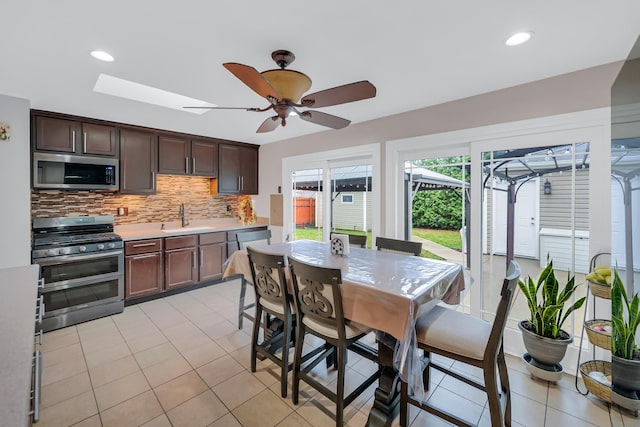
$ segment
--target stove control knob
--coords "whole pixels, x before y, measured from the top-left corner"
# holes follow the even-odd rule
[[[104,244],[97,244],[97,250],[104,250],[105,248]]]
[[[49,256],[55,256],[59,254],[59,253],[57,249],[48,249],[46,253]]]
[[[87,250],[86,246],[80,246],[78,249],[79,252],[83,253],[87,251]]]
[[[116,245],[114,244],[116,243],[109,243],[108,246],[109,249],[114,249]]]
[[[71,248],[63,248],[59,250],[60,254],[66,255],[71,253]]]

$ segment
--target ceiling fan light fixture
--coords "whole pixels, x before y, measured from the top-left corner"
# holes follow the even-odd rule
[[[303,73],[293,70],[278,69],[261,72],[261,74],[269,83],[274,89],[278,91],[282,98],[297,103],[305,92],[311,88],[311,79]]]
[[[533,32],[531,31],[527,31],[523,32],[519,32],[509,37],[504,43],[508,46],[515,46],[520,45],[528,41],[529,41],[533,34]]]

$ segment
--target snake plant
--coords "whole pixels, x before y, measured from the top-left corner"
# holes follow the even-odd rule
[[[525,295],[530,312],[531,317],[529,321],[535,334],[552,339],[558,338],[562,325],[571,313],[580,308],[584,303],[587,297],[583,297],[575,301],[564,313],[564,306],[571,298],[577,288],[575,284],[575,276],[569,278],[563,289],[559,292],[559,283],[555,276],[553,261],[549,261],[535,282],[529,275],[527,281],[520,280],[518,284],[521,292]],[[540,293],[540,301],[538,296]]]
[[[611,290],[612,334],[612,353],[616,356],[625,359],[632,360],[637,347],[635,339],[637,329],[640,322],[640,307],[639,296],[637,292],[629,302],[625,288],[616,270],[614,271],[614,278]],[[625,310],[627,314],[625,319]]]

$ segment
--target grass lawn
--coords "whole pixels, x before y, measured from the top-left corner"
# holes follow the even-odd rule
[[[296,240],[301,240],[305,239],[310,240],[315,240],[319,241],[322,240],[322,228],[296,228],[295,235],[296,233]],[[443,260],[445,259],[428,251],[423,249],[421,254],[421,258],[422,257],[439,260]],[[363,235],[366,233],[356,231],[336,230],[337,233],[346,234],[354,234]],[[367,233],[368,238],[367,243],[367,248],[372,248],[372,233]],[[439,231],[438,229],[433,231]],[[461,241],[460,243],[460,249],[461,247]]]
[[[448,248],[460,251],[462,250],[462,239],[459,230],[447,230],[425,229],[413,228],[413,234],[424,239],[432,241]]]

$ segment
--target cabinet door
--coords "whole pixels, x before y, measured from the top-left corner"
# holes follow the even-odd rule
[[[219,164],[218,187],[218,193],[240,193],[240,171],[241,167],[240,160],[240,147],[238,146],[223,144],[219,144]]]
[[[242,147],[241,152],[241,168],[240,172],[241,178],[241,193],[246,194],[258,194],[258,148]]]
[[[169,251],[165,251],[165,289],[168,290],[180,287],[194,284],[198,281],[197,254],[195,248],[185,248]]]
[[[223,271],[223,263],[226,258],[226,242],[224,243],[201,246],[199,248],[199,257],[200,261],[199,270],[199,281],[214,280],[222,277]]]
[[[150,253],[125,257],[125,298],[128,299],[154,294],[162,291],[164,279],[163,276],[163,256],[161,252]]]
[[[180,175],[188,174],[190,170],[189,161],[190,154],[189,141],[186,139],[177,138],[172,136],[160,136],[158,142],[158,172],[162,173]]]
[[[117,131],[115,127],[88,123],[82,123],[82,136],[81,153],[84,154],[110,156],[117,156]]]
[[[208,141],[196,140],[191,140],[191,173],[195,175],[204,176],[211,176],[213,177],[218,176],[218,148],[216,143]]]
[[[120,192],[130,194],[155,194],[155,176],[157,160],[157,137],[152,133],[128,129],[121,129],[120,134]]]
[[[35,146],[35,150],[55,151],[59,152],[74,153],[80,141],[81,125],[79,122],[68,120],[46,117],[35,116],[35,133],[36,131]]]

